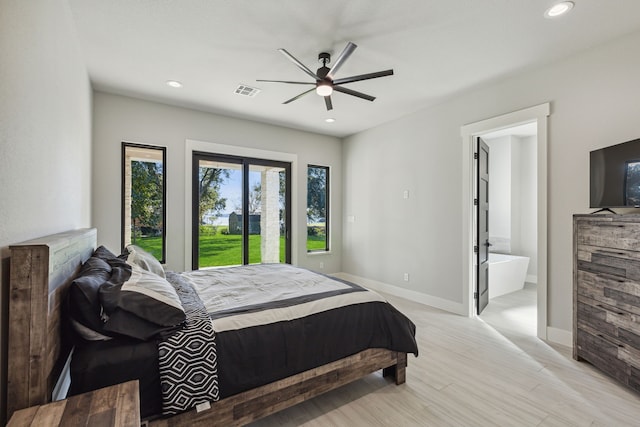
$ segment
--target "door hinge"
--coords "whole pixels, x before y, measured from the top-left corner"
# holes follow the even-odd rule
[[[475,152],[473,155],[473,157],[476,161],[479,157],[479,153]]]
[[[473,251],[474,249],[474,253],[478,253],[479,252],[479,248],[476,244],[476,246],[474,246]]]
[[[476,292],[474,292],[473,297],[474,299],[478,299],[478,293]]]
[[[474,206],[477,206],[478,204],[478,199],[476,198],[474,198],[473,203]]]

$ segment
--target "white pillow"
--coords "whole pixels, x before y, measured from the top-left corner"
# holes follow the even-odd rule
[[[126,262],[131,265],[136,265],[148,271],[156,274],[165,279],[165,271],[160,263],[152,254],[135,245],[128,245],[125,249],[124,255],[126,255]]]

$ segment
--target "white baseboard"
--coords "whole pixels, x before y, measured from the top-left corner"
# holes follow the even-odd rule
[[[458,303],[400,287],[341,272],[333,274],[333,276],[352,282],[372,290],[386,293],[420,303],[446,311],[464,316],[467,316],[467,312],[462,303]]]
[[[537,275],[527,275],[525,279],[526,284],[527,283],[530,283],[537,284],[538,280],[537,279]]]
[[[573,347],[573,335],[571,331],[561,329],[552,327],[547,327],[547,340],[555,343],[563,345],[569,347]]]

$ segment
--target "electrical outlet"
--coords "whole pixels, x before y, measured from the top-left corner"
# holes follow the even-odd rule
[[[409,279],[409,273],[404,273],[404,277],[403,275],[404,281],[407,281],[408,283]]]
[[[322,269],[324,269],[324,263],[322,262],[319,263],[319,268]]]

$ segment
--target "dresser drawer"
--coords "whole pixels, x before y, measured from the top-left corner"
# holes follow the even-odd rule
[[[608,249],[589,246],[578,246],[578,250],[577,269],[585,271],[590,271],[596,273],[602,273],[626,279],[640,281],[640,252],[618,249]]]
[[[613,324],[608,322],[607,317],[607,312],[604,308],[589,304],[579,299],[577,304],[578,318],[577,329],[591,330],[594,335],[601,335],[610,337],[610,341],[616,338],[617,332],[617,327]]]
[[[617,221],[593,220],[579,219],[576,224],[577,232],[577,244],[582,245],[636,251],[640,251],[640,222],[636,221],[634,222],[621,220]]]
[[[612,325],[617,328],[623,328],[632,331],[637,331],[640,327],[640,318],[637,314],[630,313],[617,307],[612,307],[602,303],[584,298],[579,297],[577,305],[579,321],[590,322],[590,318],[601,320],[607,324]],[[612,335],[614,338],[619,335],[616,333]]]
[[[629,385],[629,378],[631,375],[632,367],[624,361],[618,358],[618,350],[617,345],[605,339],[600,335],[593,334],[588,331],[581,329],[577,329],[577,339],[578,355],[606,373],[625,384]]]
[[[578,269],[577,275],[578,285],[576,291],[578,296],[587,297],[597,302],[635,314],[640,315],[640,283],[627,280],[622,278],[601,273],[595,273]]]

